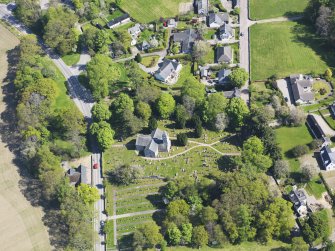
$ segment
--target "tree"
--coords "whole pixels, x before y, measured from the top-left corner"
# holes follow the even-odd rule
[[[318,238],[322,238],[326,239],[329,235],[329,225],[327,217],[323,217],[324,212],[326,211],[320,211],[312,214],[305,222],[303,226],[302,231],[305,241],[306,241],[311,244],[313,242]]]
[[[199,248],[207,245],[208,243],[208,235],[204,227],[204,226],[200,225],[202,226],[197,226],[193,228],[192,237],[192,244],[197,247]]]
[[[205,58],[209,53],[212,48],[210,46],[207,42],[202,40],[197,40],[199,41],[196,41],[193,47],[192,56],[194,60],[195,61],[199,63],[199,64],[203,64],[205,62]]]
[[[135,111],[136,115],[143,119],[143,120],[147,122],[151,116],[152,112],[150,105],[144,102],[141,101],[137,103]]]
[[[176,106],[175,113],[176,123],[177,127],[181,129],[185,128],[188,115],[188,114],[184,106],[179,104],[179,105]]]
[[[291,251],[307,251],[309,250],[309,246],[304,240],[302,237],[294,237],[293,239],[292,237]]]
[[[291,150],[291,154],[295,157],[296,157],[296,158],[304,155],[308,153],[309,151],[309,150],[308,146],[304,145],[299,145],[295,147]]]
[[[318,168],[314,165],[310,164],[307,164],[303,165],[301,169],[302,169],[302,171],[303,179],[308,182],[309,181],[315,176],[316,176],[318,172]]]
[[[242,204],[239,208],[237,212],[237,222],[236,227],[237,225],[238,239],[241,242],[252,240],[256,235],[256,227],[255,229],[252,225],[254,219],[251,214],[250,208],[246,205]]]
[[[44,33],[43,37],[46,44],[53,48],[57,49],[58,52],[63,55],[67,54],[76,50],[77,43],[78,37],[74,26],[78,21],[77,16],[73,12],[73,11],[66,7],[60,6],[56,8],[54,7],[50,7],[47,12],[45,16],[46,23],[44,27]]]
[[[93,55],[97,53],[103,54],[108,51],[108,38],[107,34],[103,31],[93,27],[89,27],[91,28],[86,29],[83,31],[82,40],[88,49],[90,54]]]
[[[218,131],[223,131],[227,127],[229,123],[229,119],[227,115],[224,113],[220,113],[216,115],[215,128]]]
[[[26,25],[29,27],[35,27],[36,29],[36,25],[41,16],[41,10],[39,2],[35,0],[17,0],[16,3],[15,15]]]
[[[244,122],[244,120],[249,114],[249,110],[245,102],[240,98],[231,98],[226,111],[230,119],[230,125],[234,128],[243,126]]]
[[[100,197],[99,192],[96,187],[91,187],[87,184],[81,183],[78,187],[77,189],[79,197],[82,199],[85,204],[91,205],[97,201],[98,201]]]
[[[318,16],[315,23],[317,34],[323,37],[328,37],[332,29],[330,20],[332,16],[332,10],[328,7],[321,5],[318,11]]]
[[[201,217],[203,224],[206,224],[210,222],[216,222],[218,220],[218,216],[215,209],[213,207],[207,206],[208,207],[203,207],[201,213]]]
[[[324,74],[326,79],[331,79],[333,75],[332,70],[329,68],[327,68],[325,72],[325,74]]]
[[[194,111],[196,106],[196,100],[193,98],[187,95],[183,95],[185,96],[182,96],[182,101],[183,105],[185,108],[187,112],[189,117],[193,116]]]
[[[274,162],[273,170],[274,174],[274,177],[277,179],[285,178],[288,177],[290,170],[289,164],[288,161],[284,160],[278,160]]]
[[[192,237],[192,233],[193,227],[191,223],[186,223],[181,225],[181,243],[184,245],[191,243]]]
[[[89,86],[92,91],[94,98],[98,100],[104,98],[108,95],[108,91],[109,85],[113,84],[119,79],[121,74],[119,66],[113,62],[111,58],[105,55],[100,54],[96,54],[92,59],[87,65],[87,74],[89,81]]]
[[[231,73],[229,76],[229,80],[231,81],[232,85],[238,88],[240,88],[245,84],[249,77],[248,73],[242,68],[235,68]]]
[[[141,63],[142,61],[142,55],[141,57],[140,53],[137,53],[135,57],[135,61],[138,63]]]
[[[130,113],[134,112],[134,103],[132,99],[126,94],[125,93],[121,93],[113,102],[112,105],[112,109],[115,115],[118,116],[117,119],[120,119],[120,117],[125,110],[132,112]]]
[[[183,217],[188,218],[190,211],[190,206],[184,201],[186,200],[178,199],[180,200],[175,200],[168,204],[167,209],[167,216],[169,219],[173,219],[175,217],[179,216],[179,215]]]
[[[206,94],[205,85],[196,80],[194,77],[188,77],[183,83],[181,91],[181,95],[184,97],[187,96],[194,99],[196,101],[200,101],[204,100]]]
[[[111,171],[110,177],[113,182],[120,185],[128,185],[135,182],[138,179],[142,176],[143,172],[142,168],[138,166],[133,166],[126,164],[118,167]]]
[[[287,117],[287,122],[289,125],[296,126],[300,126],[305,123],[306,118],[306,114],[302,109],[293,107],[295,108],[291,108],[291,110],[288,119]]]
[[[203,132],[203,128],[201,124],[196,124],[194,134],[195,132],[195,137],[198,138],[200,138],[201,137]]]
[[[157,109],[160,115],[163,119],[165,119],[169,118],[172,113],[174,112],[175,106],[175,101],[172,95],[168,93],[162,93],[160,97],[157,102]]]
[[[224,96],[222,93],[215,93],[213,94],[208,96],[207,100],[203,103],[202,114],[202,120],[210,125],[214,128],[214,125],[216,121],[216,118],[217,114],[224,113],[227,107],[228,101]]]
[[[158,123],[156,119],[153,117],[152,117],[149,119],[148,126],[149,131],[153,131],[154,130],[158,127]]]
[[[168,242],[169,244],[174,245],[178,245],[180,243],[182,235],[181,232],[178,228],[173,222],[168,228],[166,234],[167,234]]]
[[[108,106],[104,103],[103,102],[99,102],[94,105],[92,109],[92,116],[94,121],[98,122],[103,121],[107,121],[110,119],[111,115],[111,113]]]
[[[180,51],[181,46],[179,42],[174,42],[172,46],[171,51],[173,54],[178,54]]]
[[[178,145],[182,146],[186,146],[188,142],[188,138],[186,133],[180,133],[178,134],[177,135],[177,141]]]
[[[115,133],[107,122],[103,121],[102,121],[98,123],[93,123],[90,128],[90,133],[95,136],[97,140],[99,145],[102,149],[103,151],[106,150],[111,147],[114,142],[113,138]]]
[[[321,147],[323,143],[322,140],[318,139],[313,139],[313,140],[310,144],[309,142],[308,148],[309,146],[310,150],[315,150]]]
[[[153,222],[154,223],[145,223],[135,231],[133,241],[133,247],[147,247],[151,248],[155,246],[163,241],[163,238],[159,231],[159,227]],[[135,238],[136,235],[136,240]]]

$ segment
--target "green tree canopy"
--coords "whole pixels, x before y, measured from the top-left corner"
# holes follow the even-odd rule
[[[209,124],[213,127],[214,127],[217,115],[224,112],[226,109],[228,102],[228,101],[224,96],[222,93],[215,93],[213,94],[208,96],[207,100],[204,103],[202,113],[202,117],[203,121]]]
[[[243,126],[244,122],[244,120],[249,114],[249,110],[245,102],[240,98],[234,98],[230,99],[227,109],[227,113],[230,119],[230,125],[234,128]]]
[[[135,111],[137,116],[138,116],[143,119],[143,120],[147,122],[151,116],[152,112],[150,105],[144,102],[141,101],[137,103]]]
[[[167,237],[168,241],[169,244],[174,245],[178,245],[180,243],[182,235],[181,232],[176,225],[172,223],[168,228],[166,232]]]
[[[245,84],[248,79],[249,76],[247,72],[242,68],[235,68],[231,73],[229,76],[229,78],[233,86],[240,88]]]
[[[113,139],[115,132],[111,129],[110,124],[104,121],[102,121],[98,123],[93,123],[90,128],[90,130],[91,134],[95,136],[97,140],[99,145],[102,149],[103,151],[106,150],[111,147],[114,142],[114,139]]]
[[[172,95],[168,93],[162,93],[160,97],[157,102],[157,109],[160,115],[163,119],[166,119],[170,117],[170,115],[174,112],[175,106],[175,101]]]
[[[98,191],[96,187],[91,187],[87,184],[82,183],[78,186],[77,190],[80,197],[86,205],[87,204],[91,205],[94,203],[99,200],[100,196]]]
[[[134,104],[133,100],[126,94],[122,93],[113,101],[112,106],[112,108],[115,114],[115,115],[119,116],[126,110],[130,111],[131,113],[134,112]],[[117,119],[119,119],[118,116]]]
[[[205,226],[197,226],[193,228],[192,239],[192,244],[198,248],[206,246],[208,243],[208,234],[204,227]]]
[[[186,95],[190,97],[196,99],[194,100],[200,101],[204,100],[206,92],[205,89],[205,85],[199,82],[194,78],[193,77],[191,78],[187,78],[183,83],[181,91],[182,96],[184,96]]]
[[[98,122],[103,121],[108,121],[112,115],[109,109],[108,105],[102,102],[98,102],[100,103],[97,103],[93,106],[92,111],[93,120]]]

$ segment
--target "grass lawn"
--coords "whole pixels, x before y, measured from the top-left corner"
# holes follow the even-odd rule
[[[331,104],[335,101],[335,97],[333,96],[329,97],[327,97],[324,99],[320,101],[316,104],[309,105],[307,106],[303,106],[303,110],[307,112],[312,111],[319,110],[317,109],[324,108],[328,108],[330,104]]]
[[[182,87],[182,86],[186,79],[191,78],[195,78],[192,73],[191,70],[191,64],[189,63],[185,64],[187,65],[183,64],[182,67],[181,72],[180,72],[178,81],[173,86],[173,88],[178,88]]]
[[[207,29],[204,35],[204,39],[207,40],[211,40],[213,36],[217,31],[216,29]]]
[[[62,60],[69,66],[71,66],[75,64],[79,61],[80,57],[80,54],[78,53],[71,53],[73,54],[69,54],[62,57]]]
[[[161,17],[173,17],[179,14],[179,3],[190,2],[189,0],[171,0],[167,1],[161,0],[134,0],[130,1],[121,1],[121,9],[129,13],[131,17],[142,23],[148,23],[152,21],[157,20]]]
[[[110,21],[114,19],[123,15],[124,13],[120,10],[118,9],[116,10],[111,14],[106,17],[107,20]]]
[[[302,13],[307,6],[309,0],[250,0],[249,4],[250,8],[250,18],[254,20],[257,19],[265,19],[283,16],[287,16],[298,15]]]
[[[326,192],[326,189],[320,177],[318,176],[317,176],[311,180],[311,181],[307,183],[306,189],[308,193],[313,195],[318,199],[322,197],[322,193]]]
[[[292,172],[299,172],[300,170],[300,164],[298,159],[293,158],[289,155],[289,151],[294,147],[298,145],[304,145],[310,143],[313,139],[308,130],[305,124],[304,126],[296,127],[282,127],[278,129],[274,130],[276,131],[277,141],[279,144],[282,150],[285,160],[286,158],[289,162],[290,166]]]
[[[255,82],[250,85],[249,89],[251,93],[251,104],[256,106],[261,107],[265,105],[269,104],[271,96],[273,95],[273,90],[267,88],[264,82]]]
[[[209,54],[208,52],[204,59],[205,64],[213,64],[214,62],[215,51],[214,47],[211,46],[210,49]]]
[[[334,66],[335,61],[333,54],[329,53],[329,49],[325,48],[323,41],[315,36],[307,26],[293,22],[280,22],[276,23],[271,23],[254,25],[250,28],[251,32],[251,76],[252,80],[264,80],[276,73],[280,77],[285,77],[293,73],[309,73],[313,71],[321,74],[330,66]]]
[[[314,82],[312,87],[315,93],[315,99],[318,100],[322,99],[329,95],[331,90],[330,86],[326,83],[322,81],[318,81]],[[324,92],[323,94],[321,93],[322,91]]]
[[[142,64],[146,67],[150,68],[155,66],[158,62],[159,58],[159,56],[150,56],[146,57],[143,57],[141,63]]]

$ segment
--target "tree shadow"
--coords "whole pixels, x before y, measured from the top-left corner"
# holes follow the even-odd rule
[[[67,240],[65,225],[62,221],[62,217],[60,217],[58,203],[54,203],[47,201],[43,198],[43,190],[39,181],[32,174],[31,170],[28,169],[29,165],[28,161],[22,156],[22,139],[20,135],[16,115],[16,110],[17,100],[14,83],[13,83],[16,73],[19,55],[19,46],[7,51],[8,70],[1,89],[3,96],[3,102],[6,109],[1,113],[0,128],[0,135],[1,141],[5,143],[10,152],[14,154],[13,164],[17,166],[17,170],[20,176],[18,184],[20,191],[26,199],[33,207],[37,207],[41,206],[44,212],[44,216],[41,219],[48,230],[50,239],[48,240],[55,250],[60,250],[65,247]]]
[[[313,50],[316,54],[320,56],[323,61],[325,61],[328,66],[333,67],[335,66],[335,54],[329,52],[332,51],[332,47],[328,41],[326,39],[322,38],[315,34],[315,31],[313,27],[309,25],[303,20],[298,20],[296,25],[292,28],[292,32],[294,36],[291,42],[302,43]]]

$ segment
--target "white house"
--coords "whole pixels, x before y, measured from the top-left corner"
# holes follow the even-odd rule
[[[314,93],[312,89],[313,82],[313,78],[309,76],[305,76],[301,74],[290,75],[290,81],[292,89],[294,99],[296,104],[303,104],[310,103],[314,101]]]
[[[292,191],[290,192],[289,197],[294,206],[294,208],[299,215],[300,217],[304,217],[307,215],[308,211],[307,202],[307,198],[303,190],[295,188],[297,187],[295,186],[294,186]]]
[[[160,81],[168,84],[172,84],[176,83],[179,77],[179,72],[181,71],[182,67],[182,65],[175,60],[171,60],[165,59],[162,64],[158,70],[154,75],[155,78]]]
[[[332,152],[332,151],[328,145],[323,147],[322,147],[320,151],[320,156],[322,161],[323,167],[326,171],[333,170],[335,167],[335,152]]]
[[[127,13],[123,14],[123,15],[116,18],[107,23],[107,26],[111,29],[116,27],[122,24],[124,24],[128,22],[130,22],[130,16]]]

